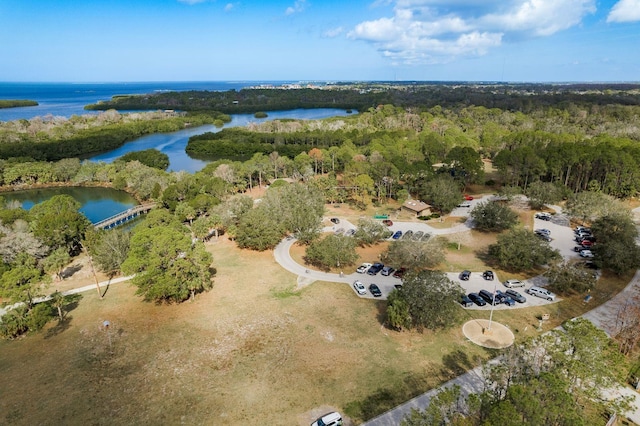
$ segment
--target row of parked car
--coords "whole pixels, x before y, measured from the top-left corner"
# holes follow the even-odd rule
[[[420,231],[415,232],[411,230],[405,232],[398,230],[393,234],[391,238],[395,240],[399,240],[400,239],[404,240],[421,241],[426,241],[431,238],[431,234]]]
[[[504,304],[508,306],[513,306],[517,303],[525,303],[527,298],[519,292],[509,287],[506,291],[496,290],[495,294],[487,290],[483,289],[477,293],[473,292],[466,295],[461,295],[460,303],[465,307],[470,307],[474,305],[483,306],[487,304],[494,305]],[[532,286],[524,292],[530,295],[535,296],[551,301],[555,300],[556,295],[546,289],[536,286]]]
[[[400,268],[396,269],[390,266],[386,266],[379,262],[372,263],[364,263],[359,266],[356,270],[357,273],[365,274],[373,276],[377,275],[379,273],[384,276],[392,275],[397,278],[402,278],[405,272],[405,268]]]

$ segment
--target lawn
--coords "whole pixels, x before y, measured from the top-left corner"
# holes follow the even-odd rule
[[[208,243],[217,271],[213,289],[192,302],[166,306],[142,302],[128,282],[111,286],[101,301],[95,292],[87,292],[62,326],[52,323],[46,331],[14,341],[0,341],[0,423],[24,425],[93,424],[227,424],[231,425],[284,424],[308,425],[315,417],[336,409],[358,424],[499,354],[466,342],[459,326],[440,333],[395,332],[384,327],[384,302],[357,298],[347,284],[317,282],[296,292],[296,277],[282,269],[275,261],[271,252],[258,253],[239,250],[223,237]],[[599,283],[588,306],[579,295],[545,307],[494,312],[493,319],[510,327],[518,340],[538,334],[539,316],[549,313],[551,319],[542,326],[544,331],[607,300],[627,283],[630,277],[605,276]],[[474,262],[474,269],[483,270],[482,248],[495,237],[474,233],[461,243],[461,249],[449,246],[446,267],[460,267]],[[375,260],[383,245],[360,250],[362,262]],[[487,311],[465,311],[466,318],[486,318]],[[89,284],[93,281],[85,267],[77,273]],[[102,326],[106,319],[112,323],[107,332]],[[304,253],[296,248],[293,256],[299,259]]]

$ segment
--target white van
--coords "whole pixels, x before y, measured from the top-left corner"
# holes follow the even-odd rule
[[[534,286],[526,290],[526,293],[545,299],[549,301],[553,301],[555,299],[556,295],[548,290],[545,289],[540,287],[538,287]]]
[[[321,417],[311,424],[311,426],[340,426],[344,423],[340,414],[336,412],[332,412]]]

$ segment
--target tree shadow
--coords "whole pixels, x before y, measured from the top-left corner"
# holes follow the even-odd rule
[[[63,279],[68,278],[72,276],[77,272],[78,272],[82,269],[82,265],[80,264],[75,264],[67,267],[60,273],[60,277]]]
[[[441,374],[443,377],[448,379],[463,374],[474,367],[472,360],[468,357],[466,353],[460,350],[455,351],[447,354],[442,357],[443,366],[441,370]]]
[[[64,315],[62,321],[58,320],[55,326],[49,328],[44,335],[44,339],[48,339],[56,336],[62,333],[67,330],[70,326],[71,321],[73,317]]]

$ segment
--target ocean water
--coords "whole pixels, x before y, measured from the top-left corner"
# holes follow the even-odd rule
[[[37,101],[40,105],[32,107],[27,107],[0,109],[0,121],[10,121],[22,119],[30,119],[38,116],[43,117],[48,115],[68,117],[73,115],[96,114],[99,112],[83,110],[85,105],[95,103],[101,100],[110,100],[114,95],[151,93],[163,91],[176,91],[205,90],[214,91],[239,90],[246,87],[264,84],[271,84],[278,85],[288,82],[282,81],[246,81],[244,82],[149,82],[127,83],[24,83],[0,82],[0,99],[25,99]]]

